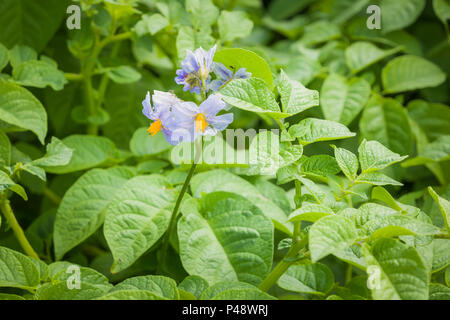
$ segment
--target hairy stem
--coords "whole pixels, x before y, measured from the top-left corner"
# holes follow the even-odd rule
[[[16,238],[26,254],[31,257],[39,260],[39,257],[30,244],[16,218],[10,204],[10,201],[6,197],[1,200],[0,205],[0,209],[14,233]]]

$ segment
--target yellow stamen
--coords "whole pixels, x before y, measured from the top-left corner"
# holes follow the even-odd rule
[[[154,121],[147,130],[147,132],[153,136],[161,130],[162,126],[162,124],[160,120],[156,120],[158,121]]]
[[[195,120],[196,130],[196,132],[200,130],[201,130],[203,133],[208,125],[208,123],[204,114],[200,113],[196,116]]]

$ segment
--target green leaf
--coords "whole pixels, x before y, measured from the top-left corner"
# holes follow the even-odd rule
[[[290,0],[276,0],[269,3],[269,14],[274,18],[280,20],[288,18],[306,7],[311,4],[315,0],[300,0],[293,2]]]
[[[139,176],[128,180],[114,196],[107,208],[104,227],[104,235],[114,257],[114,262],[110,272],[115,273],[123,270],[132,264],[154,244],[164,233],[168,226],[175,200],[175,192],[164,177],[157,175],[150,175],[148,176]]]
[[[0,293],[0,300],[27,300],[21,296],[13,294]]]
[[[179,300],[179,293],[177,288],[176,283],[173,279],[167,277],[154,275],[148,275],[146,276],[140,276],[129,278],[121,282],[114,287],[111,292],[122,290],[142,290],[151,292],[157,296],[161,297],[162,299]]]
[[[211,284],[221,281],[243,281],[256,285],[260,283],[271,269],[273,250],[273,226],[270,220],[255,206],[251,202],[240,196],[231,193],[215,192],[202,197],[200,212],[185,213],[178,224],[178,235],[180,247],[180,255],[183,266],[189,274],[201,276]]]
[[[223,100],[234,107],[248,111],[259,113],[266,114],[276,118],[284,118],[289,116],[289,114],[282,114],[273,94],[266,85],[266,82],[258,78],[252,78],[254,77],[246,79],[236,79],[231,82],[220,90]]]
[[[406,245],[398,241],[387,238],[383,238],[376,241],[370,249],[367,245],[363,245],[363,253],[367,263],[367,270],[374,272],[370,274],[374,281],[374,286],[371,288],[372,296],[375,300],[397,300],[401,299],[408,300],[424,300],[428,299],[428,284],[429,278],[427,269],[415,248]]]
[[[247,37],[251,32],[253,28],[253,22],[249,19],[247,17],[246,13],[242,11],[230,11],[222,10],[217,22],[218,24],[220,39],[224,42],[229,41],[231,42],[237,39]]]
[[[216,22],[219,15],[219,11],[217,7],[213,3],[211,0],[186,0],[186,9],[190,14],[192,23],[198,28],[207,27],[211,26],[215,22]]]
[[[22,170],[28,172],[28,173],[37,177],[43,181],[46,181],[46,175],[45,170],[40,167],[34,165],[30,162],[31,163],[27,163],[21,167]]]
[[[344,174],[350,181],[352,181],[356,178],[357,172],[359,167],[358,160],[355,154],[345,149],[336,147],[337,146],[331,145],[334,149],[334,153],[337,163]]]
[[[263,178],[259,178],[253,182],[254,185],[259,191],[263,196],[269,199],[280,208],[288,215],[292,210],[291,204],[287,195],[286,191],[282,187],[278,186]]]
[[[232,281],[221,281],[223,282],[218,282],[214,284],[206,289],[205,289],[200,298],[200,300],[213,300],[215,297],[223,292],[230,290],[239,289],[253,289],[256,287],[246,282]]]
[[[433,272],[437,272],[447,267],[450,263],[450,239],[434,239],[433,242],[433,251],[432,266],[432,270]]]
[[[262,131],[255,136],[251,141],[248,151],[249,157],[249,168],[247,175],[274,175],[280,167],[287,165],[295,161],[301,157],[303,151],[302,147],[296,148],[290,147],[288,150],[280,148],[279,141],[279,136],[271,131]]]
[[[339,38],[341,35],[340,29],[337,25],[326,20],[320,20],[310,24],[305,27],[304,36],[299,40],[304,44],[308,46],[313,46],[323,42],[325,42]]]
[[[128,149],[130,140],[135,131],[139,128],[148,124],[148,120],[140,111],[142,108],[142,101],[148,91],[159,90],[165,90],[159,79],[144,70],[139,70],[142,74],[142,79],[136,83],[130,84],[122,84],[110,83],[105,94],[105,99],[104,103],[105,109],[111,117],[111,120],[105,125],[101,127],[104,135],[109,138],[115,143],[117,147],[124,149]]]
[[[152,35],[156,34],[157,33],[161,30],[168,26],[170,23],[168,19],[162,15],[158,13],[153,13],[155,14],[147,15],[149,14],[142,15],[141,20],[135,25],[137,35],[140,36],[150,33]]]
[[[24,45],[15,45],[9,52],[10,63],[13,68],[14,69],[18,67],[23,63],[25,62],[37,60],[38,57],[37,53],[34,49]]]
[[[382,219],[387,216],[391,215],[398,214],[398,211],[385,206],[374,203],[365,203],[358,208],[353,214],[349,215],[343,213],[343,215],[347,217],[352,219],[355,223],[357,228],[359,228],[366,224],[369,221]]]
[[[374,237],[378,236],[373,234],[374,232],[381,231],[387,227],[399,227],[405,229],[409,231],[415,235],[432,235],[437,234],[441,231],[439,228],[431,224],[423,222],[415,218],[413,218],[399,214],[390,214],[377,217],[376,219],[372,219],[365,223],[362,228],[362,232],[367,235],[371,235]]]
[[[64,284],[71,280],[71,276],[75,275],[72,268],[75,267],[79,268],[79,273],[81,282],[81,290],[83,285],[84,284],[88,284],[94,287],[99,289],[105,293],[111,290],[113,286],[109,282],[108,278],[99,272],[93,269],[86,267],[82,267],[74,264],[70,262],[62,261],[64,262],[54,262],[48,266],[49,277],[52,283],[55,284],[59,282],[64,282]]]
[[[130,149],[135,155],[140,156],[147,156],[159,154],[172,148],[172,145],[167,142],[162,132],[158,133],[154,136],[149,135],[145,127],[136,130],[132,137],[130,141]]]
[[[382,81],[385,93],[395,93],[430,87],[435,87],[441,84],[445,81],[446,77],[445,73],[440,70],[435,64],[421,57],[409,55],[405,55],[396,58],[390,61],[382,70]]]
[[[327,77],[322,86],[321,91],[320,100],[325,119],[339,122],[345,125],[349,125],[365,106],[369,98],[371,90],[370,85],[367,81],[362,78],[353,78],[349,80],[337,74],[332,74]]]
[[[59,28],[63,19],[66,15],[66,10],[69,4],[66,0],[43,0],[38,2],[31,0],[3,0],[0,5],[0,25],[6,26],[0,34],[0,41],[10,48],[17,44],[22,44],[30,46],[39,51],[43,49]]]
[[[0,167],[7,166],[11,165],[10,164],[11,156],[11,144],[7,135],[2,131],[0,131]]]
[[[22,186],[18,184],[15,184],[11,186],[10,185],[9,190],[10,190],[14,192],[20,196],[26,201],[28,200],[28,197],[25,190]]]
[[[245,288],[243,289],[233,289],[227,290],[215,296],[213,300],[242,300],[240,301],[247,300],[276,300],[276,298],[256,288]]]
[[[357,183],[362,183],[374,185],[389,185],[402,186],[403,184],[379,172],[364,172],[357,177],[355,181]]]
[[[98,300],[169,300],[156,295],[152,292],[144,290],[120,290],[116,291],[110,292],[98,298]]]
[[[381,16],[381,29],[384,34],[388,33],[392,31],[402,29],[410,25],[415,22],[420,15],[425,6],[425,0],[381,0],[380,2]]]
[[[137,70],[132,67],[124,65],[125,66],[120,66],[112,68],[112,69],[107,71],[107,74],[110,79],[117,83],[122,84],[129,83],[133,83],[140,80],[141,79],[141,75]]]
[[[387,148],[377,141],[367,141],[364,139],[361,143],[358,149],[359,156],[359,160],[361,167],[362,173],[371,172],[383,169],[393,164],[401,161],[408,156],[401,156],[398,154],[391,151]]]
[[[321,65],[318,61],[306,56],[296,56],[295,59],[291,59],[286,66],[284,70],[288,76],[292,79],[300,82],[305,85],[308,85],[321,71]]]
[[[211,35],[210,29],[195,29],[195,30],[191,27],[183,26],[178,33],[176,40],[176,46],[178,54],[178,58],[181,60],[185,58],[186,50],[190,50],[193,51],[198,48],[202,47],[206,49],[211,48],[214,44],[215,40]]]
[[[9,55],[8,50],[4,45],[0,43],[0,73],[4,67],[8,64],[9,59]]]
[[[22,63],[13,69],[13,78],[15,82],[19,84],[24,86],[28,86],[40,88],[44,88],[48,86],[57,91],[62,90],[67,81],[63,72],[57,69],[58,68],[54,65],[45,61],[30,60]]]
[[[357,239],[358,235],[353,222],[347,218],[337,215],[330,215],[332,216],[327,216],[319,220],[312,225],[309,232],[309,246],[311,253],[311,259],[314,263],[329,254],[341,251],[349,247]]]
[[[376,140],[393,151],[402,154],[409,154],[412,147],[412,135],[408,117],[406,111],[398,101],[390,98],[384,98],[378,95],[374,95],[369,101],[363,113],[359,124],[362,133],[365,138],[369,140]]]
[[[339,123],[332,121],[318,119],[312,118],[307,118],[294,125],[289,128],[289,134],[293,137],[297,138],[300,143],[304,145],[320,141],[325,141],[341,139],[352,137],[355,133],[350,132],[347,127]]]
[[[1,192],[7,189],[15,184],[16,183],[12,180],[11,179],[8,174],[7,175],[4,171],[0,171],[0,192]]]
[[[449,20],[450,18],[450,3],[446,0],[433,0],[433,8],[435,13],[442,22],[447,29],[448,31],[448,24],[447,20]]]
[[[432,283],[429,287],[429,300],[450,300],[450,288],[441,284],[436,283]]]
[[[447,124],[450,123],[450,108],[446,105],[438,103],[433,103],[422,100],[412,100],[407,106],[408,114],[424,131],[428,138],[434,140],[438,138],[443,135],[450,135],[450,126]]]
[[[409,160],[402,164],[405,167],[420,165],[436,162],[446,161],[450,159],[450,135],[445,135],[447,136],[442,136],[433,142],[426,145],[423,149],[419,151],[419,155],[416,157]]]
[[[251,73],[253,77],[261,79],[265,81],[269,89],[273,89],[273,80],[272,73],[269,66],[265,60],[255,53],[249,50],[238,48],[226,48],[217,51],[214,57],[214,61],[221,63],[231,70],[238,70],[241,68],[245,68],[247,72]]]
[[[0,120],[15,126],[34,132],[43,145],[47,131],[47,115],[44,108],[38,99],[35,98],[29,91],[14,84],[6,82],[0,79]]]
[[[314,222],[324,217],[334,214],[333,210],[323,205],[316,204],[312,203],[304,202],[300,208],[292,212],[289,217],[289,221],[295,222],[300,221],[305,221]]]
[[[438,205],[444,221],[448,233],[450,234],[450,202],[444,198],[439,196],[433,189],[432,187],[428,187],[428,191],[434,200]]]
[[[114,196],[121,189],[125,182],[133,177],[133,173],[129,170],[125,168],[112,168],[108,169],[94,169],[89,171],[76,181],[65,194],[59,207],[56,215],[54,229],[54,237],[55,253],[56,259],[61,259],[65,253],[86,239],[96,231],[103,223],[106,209]]]
[[[94,285],[89,283],[84,283],[81,279],[80,288],[69,289],[66,281],[58,282],[54,284],[52,283],[46,283],[38,288],[36,295],[37,300],[89,300],[93,299],[98,298],[107,293],[102,289]]]
[[[190,184],[192,192],[195,197],[201,197],[203,193],[209,193],[218,191],[231,192],[243,196],[251,202],[263,212],[267,217],[271,218],[276,228],[284,233],[291,234],[291,225],[287,224],[287,215],[275,204],[268,198],[264,197],[252,184],[242,178],[224,170],[212,170],[207,172],[196,174],[192,179]]]
[[[20,253],[5,247],[0,247],[0,287],[12,287],[26,289],[33,289],[37,287],[40,281],[39,274],[39,270],[32,259]]]
[[[36,166],[49,167],[56,166],[63,166],[69,163],[72,156],[72,149],[68,148],[62,141],[55,137],[52,137],[51,141],[46,147],[47,151],[44,157],[35,160],[30,163]]]
[[[209,286],[208,282],[200,276],[190,275],[191,276],[187,276],[179,285],[178,288],[192,294],[199,300],[202,295],[202,294]]]
[[[337,174],[340,170],[339,166],[334,158],[328,155],[314,155],[308,158],[304,156],[301,158],[302,162],[300,164],[299,168],[301,172],[309,175],[316,176],[326,177],[329,175],[333,175]]]
[[[300,82],[290,79],[282,69],[280,75],[280,80],[277,86],[278,91],[281,97],[280,99],[282,104],[283,112],[293,115],[301,112],[308,109],[319,105],[319,95],[318,91],[305,88]]]
[[[324,296],[328,292],[330,291],[334,284],[334,277],[333,273],[326,265],[319,263],[312,263],[314,264],[294,265],[289,267],[287,271],[283,274],[277,282],[278,286],[286,290],[302,293]]]
[[[69,163],[63,166],[53,166],[44,168],[47,172],[61,174],[83,170],[103,165],[118,156],[118,152],[113,142],[105,137],[82,135],[73,135],[63,139],[62,142],[65,146],[73,150],[73,153]]]
[[[359,41],[350,45],[346,50],[346,59],[347,65],[353,73],[357,73],[362,70],[379,61],[399,51],[399,48],[396,48],[385,50],[380,49],[376,46],[369,42]]]

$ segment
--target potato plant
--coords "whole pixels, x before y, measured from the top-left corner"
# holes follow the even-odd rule
[[[0,0],[0,289],[0,300],[270,300],[281,299],[308,300],[450,300],[450,187],[449,32],[450,4],[448,0],[273,0]]]

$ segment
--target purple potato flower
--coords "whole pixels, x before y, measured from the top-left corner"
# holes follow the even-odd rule
[[[181,63],[182,69],[178,69],[176,72],[175,83],[184,85],[183,90],[186,91],[190,91],[194,93],[200,94],[202,89],[203,88],[207,89],[209,84],[210,78],[209,74],[211,70],[213,62],[213,58],[216,50],[216,44],[210,50],[206,51],[201,47],[197,49],[193,52],[189,50],[185,50],[187,51],[185,59]]]
[[[233,114],[229,113],[221,115],[217,115],[217,113],[225,108],[225,103],[221,98],[220,94],[214,94],[210,96],[198,106],[192,102],[184,102],[176,104],[173,111],[173,116],[170,120],[169,126],[173,129],[172,136],[173,139],[178,142],[185,141],[193,141],[200,135],[215,135],[220,131],[224,130],[233,120]]]
[[[164,92],[155,90],[152,96],[153,106],[151,104],[150,98],[150,94],[148,91],[145,99],[142,103],[143,107],[142,113],[148,118],[153,121],[147,130],[147,132],[153,136],[160,131],[162,131],[167,141],[171,143],[172,139],[171,140],[172,130],[167,126],[170,122],[170,118],[172,117],[172,110],[176,104],[182,102],[175,94],[168,92]]]
[[[247,72],[245,68],[241,68],[235,72],[232,71],[227,68],[221,63],[214,62],[212,67],[213,71],[217,77],[217,79],[212,81],[209,86],[209,90],[210,89],[214,91],[218,91],[221,86],[230,81],[234,79],[245,79],[251,77],[251,73]]]

